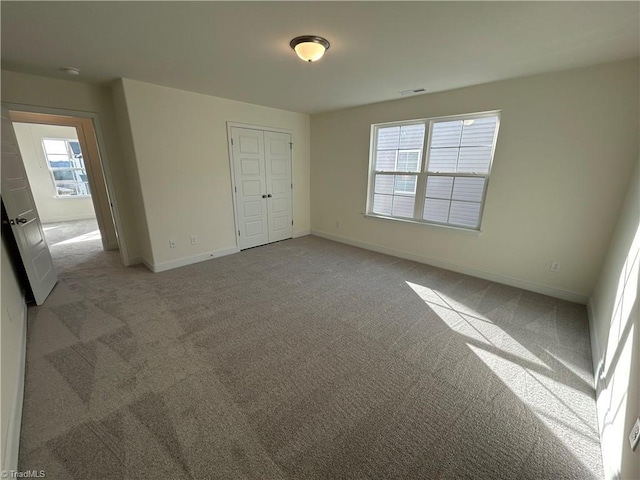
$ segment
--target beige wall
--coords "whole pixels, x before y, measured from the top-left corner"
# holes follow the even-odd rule
[[[24,355],[26,328],[26,306],[22,292],[7,253],[4,241],[1,241],[1,329],[0,333],[1,343],[1,383],[0,387],[1,427],[1,470],[17,468],[17,452],[22,395],[20,390],[23,384],[24,366]]]
[[[638,60],[633,60],[494,83],[316,115],[311,117],[311,207],[312,231],[325,236],[572,300],[585,302],[593,289],[638,151]],[[415,225],[364,217],[367,188],[370,126],[374,123],[484,111],[502,110],[501,124],[480,235],[439,227]],[[551,260],[563,263],[559,274],[548,271]]]
[[[136,220],[129,207],[133,202],[128,185],[128,171],[122,154],[112,97],[111,89],[77,82],[49,78],[2,70],[1,87],[1,98],[3,103],[17,104],[34,107],[40,107],[96,113],[98,117],[116,197],[121,224],[120,235],[125,239],[127,259],[140,256],[136,233]]]
[[[233,251],[236,247],[236,240],[227,134],[227,121],[292,130],[293,137],[294,235],[307,234],[310,228],[309,209],[309,116],[130,80],[122,79],[122,88],[132,135],[132,149],[136,158],[151,243],[151,258],[146,258],[153,268],[159,270]],[[190,235],[198,237],[198,245],[190,245]],[[169,249],[169,239],[177,240],[177,248]]]
[[[77,139],[76,129],[72,127],[20,123],[14,122],[13,125],[20,149],[21,154],[41,222],[53,222],[95,218],[95,213],[91,197],[76,197],[60,198],[56,196],[56,192],[50,171],[47,164],[42,144],[43,138]]]
[[[146,213],[143,199],[139,173],[136,158],[127,104],[122,79],[119,79],[112,84],[112,93],[123,155],[123,162],[127,172],[127,186],[129,191],[128,200],[129,217],[136,219],[131,227],[130,234],[135,235],[137,248],[136,257],[131,259],[132,263],[145,262],[148,266],[152,261],[151,245]]]
[[[606,478],[611,479],[617,478],[632,479],[640,478],[640,447],[635,453],[631,451],[627,438],[633,424],[640,414],[640,219],[640,159],[632,176],[623,208],[620,214],[596,288],[589,302],[590,326],[594,364],[597,380],[597,406]]]
[[[122,231],[127,247],[127,261],[133,263],[143,260],[152,267],[167,268],[187,261],[207,258],[214,252],[231,251],[236,244],[226,132],[226,121],[289,129],[293,132],[294,212],[294,235],[307,234],[310,228],[309,163],[309,116],[122,79],[109,88],[12,72],[2,70],[2,101],[8,103],[98,113],[122,225]],[[189,242],[189,235],[196,235],[200,242],[193,247]],[[168,250],[169,238],[177,240],[177,248]]]

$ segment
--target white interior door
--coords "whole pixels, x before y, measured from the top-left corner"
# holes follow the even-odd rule
[[[1,193],[22,260],[37,304],[41,306],[57,282],[57,277],[49,250],[44,238],[44,234],[24,167],[11,121],[9,117],[9,112],[3,106],[2,110],[1,151]]]
[[[231,131],[234,170],[238,233],[240,250],[268,243],[267,204],[267,194],[264,158],[264,135],[262,131],[250,129],[233,127]]]
[[[284,133],[264,131],[265,155],[265,164],[267,191],[267,207],[269,242],[277,241],[293,237],[292,216],[291,148],[291,134]]]

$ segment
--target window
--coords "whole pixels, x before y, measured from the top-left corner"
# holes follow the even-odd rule
[[[85,165],[79,142],[75,140],[47,139],[43,139],[43,147],[47,164],[52,175],[53,183],[58,197],[90,196],[90,192]]]
[[[387,124],[373,125],[367,213],[371,215],[478,230],[480,226],[484,201],[499,125],[499,113],[487,113]]]

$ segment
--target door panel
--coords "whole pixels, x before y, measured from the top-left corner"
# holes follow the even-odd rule
[[[1,171],[1,193],[9,219],[12,221],[12,229],[25,270],[37,304],[42,305],[57,281],[57,277],[48,247],[44,239],[44,233],[35,205],[10,119],[8,110],[2,107]]]
[[[242,194],[247,197],[252,196],[256,196],[260,195],[261,196],[264,190],[263,181],[257,179],[255,180],[243,180],[241,183]]]
[[[252,217],[261,216],[263,209],[262,202],[254,201],[256,202],[245,202],[244,207],[244,215],[247,217]]]
[[[268,211],[269,241],[273,242],[293,237],[292,216],[292,195],[291,172],[291,134],[264,131],[265,153],[265,164],[268,193],[272,195],[267,201]]]
[[[289,208],[289,202],[285,199],[275,199],[271,202],[273,203],[272,207],[272,211],[276,214],[283,214],[288,212]]]
[[[32,263],[34,269],[38,278],[46,278],[49,274],[53,273],[55,276],[55,271],[53,271],[53,266],[50,260],[48,249],[41,249],[39,253],[33,258]]]
[[[244,133],[240,133],[239,138],[240,152],[250,154],[260,154],[261,150],[262,136],[253,136],[253,133],[257,133],[259,131],[246,129],[241,129],[246,131]]]
[[[291,226],[287,222],[287,217],[283,215],[283,216],[276,217],[274,220],[274,229],[279,230],[284,230]]]
[[[19,154],[10,152],[4,151],[4,148],[8,148],[13,147],[3,142],[3,156],[7,157],[6,168],[3,163],[3,168],[2,173],[8,181],[20,180],[24,166],[20,167],[20,159]],[[4,135],[3,133],[3,138],[7,138]],[[8,158],[13,157],[15,158]]]
[[[271,152],[272,159],[271,162],[271,168],[270,170],[273,175],[288,175],[288,167],[287,163],[288,163],[286,158],[272,158],[276,155],[282,155]]]
[[[260,162],[256,159],[242,159],[242,165],[241,169],[243,175],[260,175]]]
[[[288,178],[286,179],[277,179],[272,181],[272,194],[286,194],[291,188],[291,183]]]
[[[27,216],[33,212],[35,206],[32,202],[31,192],[27,188],[23,187],[19,187],[13,191],[14,203],[15,212],[18,217],[22,217]]]
[[[245,232],[246,230],[246,235],[249,239],[253,239],[257,237],[262,237],[264,234],[264,222],[261,220],[257,221],[251,222],[246,223]]]
[[[36,221],[32,220],[27,223],[23,225],[22,231],[27,242],[32,245],[37,245],[45,241],[41,234],[41,232]]]
[[[264,142],[263,131],[233,127],[231,131],[233,146],[234,174],[236,189],[237,220],[239,232],[239,249],[244,249],[268,243],[268,236],[266,202],[262,196],[266,194],[266,185],[264,167]]]

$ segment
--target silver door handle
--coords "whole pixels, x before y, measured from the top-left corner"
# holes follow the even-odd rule
[[[267,197],[270,198],[272,197],[272,194],[268,194]]]
[[[262,194],[262,198],[267,198],[267,196],[265,193],[263,196]]]
[[[15,220],[16,224],[24,224],[28,222],[29,221],[25,218],[16,218]]]

